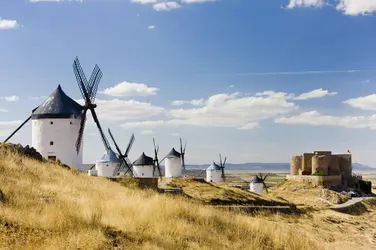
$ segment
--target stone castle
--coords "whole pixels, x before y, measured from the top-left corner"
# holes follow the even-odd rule
[[[312,153],[305,153],[301,155],[292,157],[290,166],[291,174],[287,176],[287,179],[293,180],[314,182],[320,185],[326,186],[333,185],[353,186],[352,167],[352,161],[350,153],[346,154],[334,154],[330,151],[315,151]]]

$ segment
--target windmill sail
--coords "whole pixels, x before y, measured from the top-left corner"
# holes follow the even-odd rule
[[[115,169],[115,173],[114,173],[115,175],[117,171],[118,173],[122,168],[125,169],[125,174],[129,173],[133,178],[132,164],[128,158],[128,155],[126,154],[122,154],[121,150],[116,141],[110,129],[108,129],[108,132],[112,140],[119,155],[119,159],[121,160],[121,163],[118,169]],[[127,147],[128,153],[134,141],[134,134],[132,134],[131,139]]]
[[[95,110],[96,106],[93,102],[95,98],[98,86],[103,74],[98,66],[96,65],[90,78],[89,82],[88,82],[80,64],[77,56],[73,64],[73,70],[76,77],[77,82],[83,98],[85,102],[82,112],[82,118],[78,135],[76,142],[76,150],[78,155],[80,150],[84,132],[86,120],[87,110],[90,110],[94,121],[96,124],[100,134],[101,138],[106,150],[110,149],[109,143],[103,131],[96,113]]]

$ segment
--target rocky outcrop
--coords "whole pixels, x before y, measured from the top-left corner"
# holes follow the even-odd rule
[[[0,154],[5,154],[10,152],[17,153],[20,155],[33,159],[40,161],[44,161],[44,159],[43,157],[35,148],[31,147],[28,145],[24,147],[20,144],[2,143],[0,145]]]

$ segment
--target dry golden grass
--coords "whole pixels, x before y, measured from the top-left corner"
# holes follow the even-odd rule
[[[53,163],[42,163],[9,153],[0,155],[0,188],[5,196],[5,202],[0,205],[0,249],[166,249],[323,249],[307,237],[304,232],[300,233],[293,229],[286,229],[285,225],[266,220],[223,211],[190,202],[185,199],[165,196],[154,192],[129,189],[103,178],[96,178],[65,169]]]
[[[173,187],[182,187],[185,194],[190,197],[198,201],[201,201],[208,204],[217,205],[221,204],[222,205],[257,205],[264,206],[289,205],[288,203],[275,198],[263,196],[230,186],[226,183],[214,183],[200,182],[190,179],[173,179],[166,185]]]
[[[350,198],[345,195],[342,195],[336,192],[327,189],[327,197],[320,197],[320,192],[322,188],[313,184],[303,183],[295,181],[286,181],[279,184],[272,188],[267,196],[273,198],[280,198],[298,205],[310,206],[319,209],[325,208],[331,206],[331,204],[338,204],[346,202]]]

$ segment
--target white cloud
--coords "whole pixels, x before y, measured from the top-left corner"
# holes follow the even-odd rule
[[[217,0],[181,0],[181,2],[186,4],[195,3],[203,3],[210,2],[214,2]]]
[[[276,117],[279,115],[286,114],[299,108],[293,102],[289,102],[290,94],[279,92],[268,92],[266,96],[242,96],[238,93],[228,94],[219,94],[211,96],[205,100],[203,106],[199,108],[177,109],[172,109],[167,112],[167,119],[163,120],[128,122],[122,125],[123,128],[133,128],[138,127],[148,129],[155,127],[170,126],[174,127],[184,125],[208,127],[226,127],[244,130],[252,129],[258,127],[258,123],[263,120]]]
[[[156,26],[155,25],[152,25],[148,26],[148,29],[155,29]]]
[[[29,0],[30,3],[47,2],[82,2],[85,0]]]
[[[372,95],[365,96],[347,100],[343,102],[345,103],[351,106],[351,107],[358,108],[365,110],[376,110],[376,94],[372,94]]]
[[[336,6],[336,10],[337,10],[347,15],[355,16],[360,15],[365,15],[372,14],[376,12],[376,0],[290,0],[287,8],[306,7],[321,7],[325,5],[330,6]]]
[[[162,107],[155,106],[149,103],[132,100],[121,100],[117,99],[109,100],[104,100],[96,99],[97,108],[95,110],[98,116],[100,121],[104,120],[109,121],[117,121],[136,120],[143,119],[159,115],[164,113],[164,108]],[[77,101],[78,103],[83,104],[85,103],[82,99]],[[90,111],[88,111],[88,116],[90,116]],[[92,120],[91,116],[89,119]]]
[[[145,130],[141,131],[141,134],[146,135],[151,135],[155,134],[155,132],[151,130]]]
[[[200,106],[204,105],[204,99],[198,99],[196,100],[187,101],[181,100],[176,100],[171,103],[174,106],[180,106],[186,104],[192,105],[195,106]]]
[[[155,9],[157,11],[167,11],[180,8],[181,6],[176,2],[158,2],[160,3],[153,4],[153,9]]]
[[[145,96],[156,95],[159,89],[154,87],[150,87],[145,84],[141,83],[123,82],[122,82],[113,87],[105,89],[104,91],[100,91],[99,93],[102,93],[109,96],[121,97],[130,96]]]
[[[325,90],[321,88],[319,89],[313,90],[309,92],[300,94],[299,96],[292,98],[295,100],[304,100],[316,98],[321,98],[327,96],[332,96],[337,95],[337,92],[330,92],[327,90]]]
[[[0,126],[18,126],[22,124],[24,122],[20,120],[15,120],[13,121],[0,121]]]
[[[14,102],[19,100],[19,97],[14,95],[11,96],[1,97],[0,98],[1,99],[3,99],[9,102]]]
[[[234,85],[229,85],[229,88],[234,88],[236,86]]]
[[[38,96],[36,97],[32,96],[28,96],[29,101],[30,100],[35,100],[33,101],[39,100],[43,100],[47,98],[47,96]]]
[[[145,5],[149,5],[153,7],[154,10],[159,11],[169,11],[175,9],[181,8],[182,7],[181,4],[190,4],[199,3],[214,2],[217,0],[181,0],[177,1],[157,0],[131,0],[132,3],[136,3]]]
[[[310,112],[305,112],[295,116],[279,118],[275,119],[275,123],[295,125],[307,125],[318,126],[322,125],[339,126],[349,128],[359,128],[357,129],[363,128],[376,129],[376,115],[368,116],[340,116],[322,115],[317,111],[308,111]]]
[[[7,113],[9,111],[7,109],[1,108],[0,109],[0,113]]]
[[[131,0],[132,3],[148,4],[154,4],[158,2],[157,0]]]
[[[287,8],[304,7],[322,7],[324,4],[324,0],[290,0],[289,4],[288,4]]]
[[[20,27],[20,25],[16,20],[12,20],[2,19],[0,16],[0,30],[4,30],[15,29],[19,27]]]
[[[170,133],[171,136],[179,136],[179,133]]]
[[[0,129],[0,137],[4,137],[4,138],[9,136],[12,132],[11,130],[7,129],[4,130]]]
[[[376,12],[376,0],[340,0],[339,4],[337,5],[336,9],[343,12],[344,14],[349,15],[355,16],[356,15],[362,15],[371,14],[375,12]]]
[[[9,136],[13,131],[14,133],[15,128],[22,124],[24,121],[19,120],[16,120],[12,121],[0,121],[0,137],[4,137],[4,138]],[[16,136],[20,135],[20,131],[19,130],[15,136]],[[27,125],[28,124],[24,125],[27,126]]]

